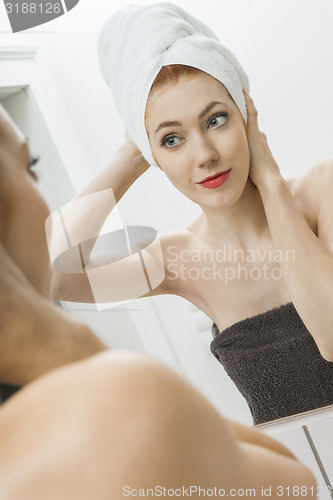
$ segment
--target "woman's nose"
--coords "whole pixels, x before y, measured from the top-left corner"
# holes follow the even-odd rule
[[[211,140],[204,136],[200,135],[201,136],[197,136],[193,142],[193,153],[194,157],[195,165],[199,167],[205,167],[210,165],[214,161],[218,159],[218,153],[216,148],[214,144]]]

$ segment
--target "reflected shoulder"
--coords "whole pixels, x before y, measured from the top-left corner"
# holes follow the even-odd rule
[[[302,195],[308,195],[311,193],[318,194],[318,189],[321,193],[322,188],[326,185],[327,182],[332,183],[333,181],[333,157],[323,161],[315,164],[308,167],[302,172],[299,175],[287,180],[288,185],[295,194]]]
[[[180,250],[187,247],[190,241],[191,237],[191,233],[186,229],[174,231],[159,234],[159,238],[163,251],[167,252],[169,247],[176,247]]]
[[[302,173],[295,177],[286,181],[295,199],[297,204],[307,218],[315,219],[317,220],[319,212],[323,204],[328,197],[331,197],[333,186],[333,158],[330,158],[319,163],[312,165],[304,170]]]

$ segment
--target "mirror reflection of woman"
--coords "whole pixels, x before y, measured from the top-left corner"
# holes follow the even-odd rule
[[[117,201],[149,166],[150,153],[154,162],[182,194],[200,206],[201,214],[185,229],[160,235],[166,276],[161,284],[145,295],[174,294],[189,300],[212,319],[214,337],[211,348],[247,400],[256,424],[333,403],[333,337],[332,333],[333,265],[332,205],[333,161],[328,160],[309,169],[293,179],[284,179],[269,147],[266,137],[259,129],[257,110],[243,83],[243,90],[247,113],[245,117],[241,99],[231,84],[218,79],[202,69],[197,40],[191,53],[181,54],[175,49],[172,64],[160,64],[152,81],[142,118],[125,109],[122,100],[118,106],[127,130],[137,143],[128,136],[109,164],[79,196],[112,188]],[[182,33],[176,38],[171,23],[189,26],[188,47],[200,28],[210,42],[205,26],[175,5],[155,3],[150,6],[125,8],[108,21],[101,34],[100,53],[103,75],[110,86],[116,104],[129,85],[122,76],[132,61],[128,54],[139,46],[143,58],[133,68],[132,87],[127,99],[134,103],[140,85],[134,83],[135,71],[142,62],[142,73],[149,66],[144,60],[146,50],[155,65],[154,55],[167,54],[187,36]],[[54,293],[58,298],[74,301],[95,301],[86,275],[57,274],[54,281]],[[101,227],[107,214],[95,210],[95,227]],[[186,64],[186,58],[200,60],[196,67]],[[237,62],[231,59],[241,79],[246,82]],[[225,248],[228,259],[221,263],[218,257]],[[84,211],[76,222],[78,226],[87,218]],[[111,276],[107,276],[110,288],[117,287]],[[115,33],[122,37],[114,51]],[[141,138],[144,132],[149,143],[150,152]],[[141,130],[136,131],[133,122],[142,123]],[[215,256],[208,264],[206,255]],[[152,29],[162,35],[151,36]],[[119,66],[113,66],[116,56]],[[207,60],[212,54],[207,50]]]
[[[137,490],[159,487],[189,490],[191,485],[200,485],[202,489],[215,488],[228,489],[254,488],[260,498],[262,487],[282,493],[301,483],[304,498],[316,497],[315,477],[283,445],[253,429],[226,420],[196,391],[173,372],[145,355],[123,350],[108,350],[87,326],[50,302],[50,273],[44,226],[50,210],[38,190],[27,140],[0,105],[0,381],[23,386],[16,394],[0,405],[0,500],[68,499],[73,500],[116,500],[130,494],[138,496]],[[200,498],[193,491],[192,498]]]

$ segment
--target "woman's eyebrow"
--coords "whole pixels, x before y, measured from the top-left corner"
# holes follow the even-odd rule
[[[208,104],[204,110],[199,114],[199,119],[203,118],[204,115],[209,112],[212,108],[218,104],[221,104],[228,105],[226,101],[212,101],[212,102]],[[155,131],[155,135],[163,128],[173,126],[182,126],[181,122],[177,121],[167,121],[160,123],[156,130]]]

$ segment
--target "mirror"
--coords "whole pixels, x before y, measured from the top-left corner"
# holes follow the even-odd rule
[[[330,1],[324,0],[319,7],[299,0],[293,3],[240,0],[223,4],[212,0],[202,10],[202,2],[183,0],[176,2],[209,25],[236,55],[249,75],[252,89],[251,94],[259,111],[260,126],[269,139],[269,144],[284,177],[291,178],[297,176],[307,167],[332,156],[331,146],[333,98],[332,94],[333,70],[328,61],[332,60],[332,33],[333,8]],[[96,307],[85,304],[62,303],[62,305],[88,322],[110,345],[144,350],[172,366],[190,380],[226,416],[245,423],[252,423],[251,415],[243,398],[209,351],[211,319],[180,297],[162,296],[126,302],[96,313]],[[35,33],[34,40],[40,47],[40,65],[51,73],[57,95],[55,102],[62,101],[73,126],[73,141],[78,140],[90,169],[85,171],[83,178],[92,177],[111,157],[123,140],[124,130],[98,69],[95,50],[95,39],[106,14],[110,13],[110,2],[94,1],[94,22],[89,33],[80,31],[91,14],[88,8],[76,9],[72,14],[75,24],[59,20],[53,35]],[[1,97],[2,103],[31,140],[33,152],[42,156],[41,188],[48,199],[52,209],[67,203],[84,184],[75,161],[65,163],[59,152],[55,129],[51,133],[43,117],[43,110],[34,106],[27,90],[16,90],[13,94],[2,92]],[[152,227],[161,233],[186,227],[199,213],[199,207],[183,197],[156,168],[151,170],[139,179],[119,204],[119,211],[125,225]],[[61,128],[62,116],[60,111],[57,124]]]

